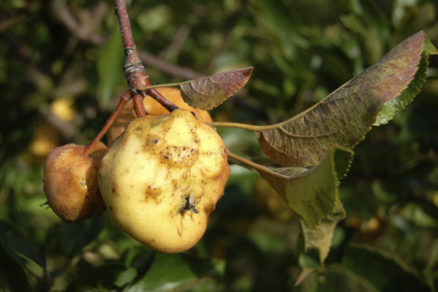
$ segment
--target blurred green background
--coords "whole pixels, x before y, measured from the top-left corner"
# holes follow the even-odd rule
[[[0,291],[115,291],[183,290],[196,291],[395,291],[433,291],[438,281],[438,57],[430,58],[429,78],[419,96],[388,125],[373,129],[358,147],[351,171],[340,187],[340,195],[347,211],[347,217],[336,229],[332,249],[324,266],[319,266],[296,287],[301,268],[312,266],[300,255],[301,237],[297,219],[272,190],[256,174],[237,166],[231,166],[232,173],[223,197],[211,217],[208,230],[198,245],[189,251],[178,255],[156,254],[127,236],[104,217],[74,224],[61,222],[45,203],[42,181],[42,167],[45,157],[53,147],[67,143],[87,144],[103,126],[126,86],[122,71],[123,53],[118,25],[111,1],[9,0],[0,3]],[[215,120],[266,124],[282,121],[302,111],[378,60],[395,45],[419,30],[424,30],[434,44],[438,45],[438,2],[434,0],[326,0],[168,1],[127,1],[135,40],[153,84],[186,80],[234,68],[254,66],[255,72],[244,90],[211,113]],[[254,136],[242,130],[219,129],[224,141],[233,152],[255,157],[261,154]]]

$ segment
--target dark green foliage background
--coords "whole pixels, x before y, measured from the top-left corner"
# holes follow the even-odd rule
[[[235,165],[223,197],[212,215],[207,233],[194,249],[179,255],[157,254],[136,242],[114,226],[105,216],[77,224],[62,223],[44,203],[42,168],[44,158],[34,154],[30,146],[36,139],[36,128],[49,124],[55,131],[58,144],[73,142],[83,144],[89,142],[103,125],[126,85],[122,69],[123,55],[117,21],[110,1],[45,1],[12,0],[0,2],[0,291],[58,290],[79,291],[125,290],[130,291],[165,290],[236,291],[389,291],[393,289],[412,291],[434,289],[438,282],[438,60],[436,56],[430,59],[429,79],[418,97],[388,125],[373,129],[357,148],[352,170],[340,186],[340,195],[348,215],[336,229],[332,250],[323,268],[319,266],[297,287],[293,286],[300,273],[300,265],[308,268],[314,265],[311,259],[299,258],[300,242],[297,219],[272,208],[264,195],[277,196],[262,186],[256,174]],[[433,0],[394,1],[360,0],[270,1],[260,0],[182,1],[127,1],[137,48],[162,60],[205,75],[238,67],[255,66],[254,75],[241,94],[214,110],[212,114],[216,120],[266,124],[282,121],[302,111],[381,58],[390,48],[419,30],[424,30],[434,44],[438,44],[438,3]],[[254,157],[261,154],[254,136],[241,130],[219,129],[225,142],[232,151]],[[66,96],[73,98],[77,116],[67,123],[54,120],[49,108],[50,102]],[[103,43],[89,41],[68,28],[56,5],[64,6],[82,27],[103,38]],[[146,66],[153,83],[165,83],[190,79],[164,67]],[[98,4],[102,12],[102,20],[93,25],[96,19]]]

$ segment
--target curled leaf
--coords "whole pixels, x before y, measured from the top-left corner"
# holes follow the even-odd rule
[[[228,98],[236,93],[246,84],[252,73],[254,68],[252,67],[243,68],[219,73],[210,76],[184,82],[179,85],[183,99],[190,105],[203,110],[209,110],[216,107],[222,103]]]
[[[334,214],[334,210],[338,197],[338,186],[339,182],[347,172],[353,157],[353,151],[345,148],[336,147],[331,149],[320,163],[310,169],[294,167],[285,167],[277,168],[259,165],[251,162],[240,159],[239,163],[254,169],[268,182],[295,212],[303,218],[308,228],[313,229],[325,219]],[[236,156],[228,154],[232,160]]]
[[[271,126],[257,127],[253,129],[257,136],[262,149],[267,155],[279,164],[285,166],[304,166],[315,165],[325,156],[326,152],[335,145],[351,148],[361,141],[372,126],[385,123],[392,119],[396,111],[404,108],[418,93],[425,80],[428,55],[437,53],[437,49],[429,42],[423,31],[415,34],[401,43],[384,56],[378,63],[370,67],[343,85],[324,99],[307,110],[288,120]]]

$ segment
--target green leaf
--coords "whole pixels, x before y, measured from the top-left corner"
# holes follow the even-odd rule
[[[426,35],[421,31],[401,43],[388,53],[377,63],[343,85],[324,99],[307,110],[288,120],[274,125],[266,126],[254,126],[252,130],[256,133],[259,143],[266,154],[280,165],[287,166],[309,166],[317,164],[334,145],[340,145],[344,147],[351,148],[361,141],[372,126],[385,123],[392,119],[395,112],[405,107],[415,96],[423,85],[426,73],[428,55],[438,53],[427,39]]]
[[[30,286],[29,281],[26,276],[26,274],[22,266],[15,261],[1,248],[0,249],[0,286],[3,291],[30,291]]]
[[[276,46],[280,47],[282,52],[287,59],[292,58],[295,52],[297,46],[305,47],[307,44],[307,40],[300,35],[299,30],[300,29],[296,22],[292,17],[287,8],[279,1],[252,0],[251,2],[261,13],[257,16],[256,21],[262,23],[264,28],[266,28],[274,37],[276,41]],[[271,52],[275,59],[276,54]]]
[[[68,222],[61,222],[58,228],[58,233],[63,248],[68,255],[73,255],[80,251],[84,247],[92,241],[97,238],[104,225],[102,217],[96,217],[91,219],[79,222],[72,223]]]
[[[183,99],[186,102],[193,107],[205,110],[209,110],[218,106],[230,97],[236,93],[246,84],[252,73],[254,68],[252,67],[245,68],[222,72],[210,76],[184,82],[179,85]]]
[[[92,291],[114,291],[116,280],[122,272],[126,270],[126,267],[121,262],[113,260],[108,260],[99,265],[92,265],[86,261],[83,257],[76,257],[76,259],[72,265],[74,265],[74,272],[69,274],[68,279],[68,287],[64,290],[69,291],[88,291],[92,288],[99,288],[99,290],[91,290]]]
[[[240,158],[232,154],[228,154],[231,160],[236,160],[244,166],[252,168],[259,172],[295,212],[301,216],[306,223],[309,229],[313,229],[325,219],[335,220],[327,217],[338,213],[338,210],[334,210],[336,202],[338,201],[338,185],[340,180],[344,177],[348,170],[353,156],[353,150],[340,147],[335,147],[328,152],[323,160],[317,165],[309,169],[293,167],[287,167],[277,168],[264,166]]]
[[[283,168],[274,170],[286,176],[281,177],[275,176],[268,173],[259,171],[262,177],[264,177],[296,213],[300,215],[304,220],[309,228],[315,228],[323,219],[332,214],[335,204],[338,200],[338,185],[340,180],[346,173],[354,153],[350,150],[341,148],[333,148],[319,164],[301,173],[296,172],[297,168]],[[343,161],[344,169],[336,165],[336,161]]]
[[[300,266],[301,267],[305,270],[310,271],[314,270],[320,267],[320,265],[319,261],[315,261],[315,259],[311,256],[301,253],[298,258],[298,262]]]
[[[400,82],[400,86],[405,83],[405,80],[397,80],[392,76],[400,76],[399,78],[406,78],[411,77],[411,81],[406,86],[396,97],[389,100],[384,104],[376,119],[375,126],[385,124],[392,120],[395,114],[406,107],[415,97],[420,91],[427,77],[428,57],[430,55],[438,54],[438,51],[429,40],[422,30],[400,44],[389,53],[383,57],[377,65],[387,68],[386,74],[392,78],[392,83]],[[388,86],[395,87],[388,82],[388,84],[383,84],[375,89],[379,90],[386,91]]]
[[[146,267],[149,267],[153,260],[155,255],[155,252],[142,245],[136,245],[132,246],[128,247],[130,248],[126,248],[126,253],[124,257],[124,262],[127,267],[133,267],[139,270],[144,270],[148,268]]]
[[[0,246],[10,258],[14,260],[18,265],[24,266],[26,262],[30,262],[36,264],[42,268],[46,269],[46,259],[44,246],[40,246],[33,243],[27,239],[20,236],[15,232],[13,228],[6,223],[0,222]]]
[[[121,272],[117,277],[115,281],[115,285],[119,287],[122,287],[127,284],[131,282],[137,275],[137,270],[134,268],[131,267]]]
[[[303,237],[303,247],[304,251],[299,254],[299,264],[302,269],[300,276],[297,279],[295,285],[298,285],[314,271],[317,270],[324,261],[330,250],[333,236],[337,223],[345,218],[346,213],[342,205],[341,201],[337,198],[332,214],[330,214],[326,217],[314,228],[309,227],[304,220],[300,220],[301,229]]]
[[[337,264],[333,264],[328,267],[324,272],[325,279],[320,285],[320,291],[335,292],[344,291],[367,292],[376,292],[380,291],[367,279],[359,276],[344,266]]]
[[[342,260],[342,264],[356,274],[364,279],[366,279],[379,291],[431,291],[431,288],[418,276],[416,272],[395,256],[387,252],[370,247],[355,245],[351,245],[346,248]]]
[[[130,291],[128,292],[139,291],[164,291],[187,290],[192,289],[207,282],[212,282],[214,278],[210,278],[211,272],[211,265],[206,266],[204,261],[194,261],[198,263],[196,264],[188,258],[176,254],[172,255],[166,254],[157,254],[152,265],[144,277],[139,281],[133,285],[128,287],[123,291]],[[198,267],[203,267],[201,271],[196,271]]]
[[[122,84],[123,78],[123,59],[124,61],[123,49],[120,35],[120,31],[118,27],[115,27],[109,40],[105,46],[103,46],[99,54],[99,58],[97,62],[98,76],[99,76],[98,93],[100,97],[103,104],[107,104],[112,97],[113,97],[114,91],[118,85]]]
[[[313,250],[316,250],[319,258],[319,262],[322,263],[327,256],[330,249],[331,244],[333,236],[337,223],[345,218],[346,213],[339,199],[335,201],[335,206],[332,213],[323,219],[322,222],[313,228],[309,227],[304,220],[300,220],[302,230],[304,239],[304,250],[307,254]]]

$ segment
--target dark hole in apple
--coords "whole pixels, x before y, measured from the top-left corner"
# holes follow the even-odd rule
[[[195,207],[195,205],[194,198],[192,194],[191,194],[185,197],[185,199],[186,201],[184,207],[180,210],[183,211],[189,211],[189,210],[196,214],[200,213],[199,212]]]

